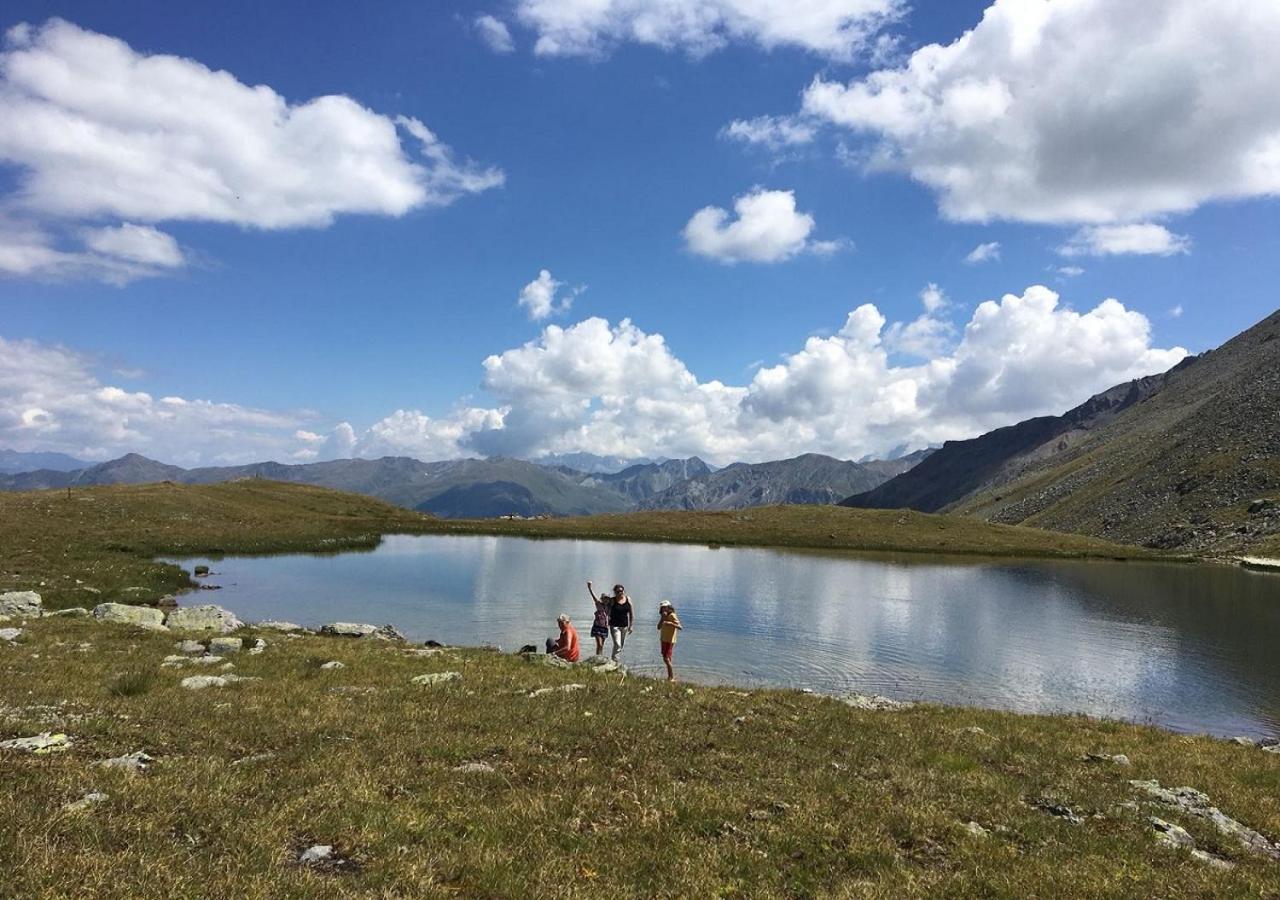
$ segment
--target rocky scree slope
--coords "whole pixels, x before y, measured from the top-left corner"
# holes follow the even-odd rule
[[[1280,543],[1280,315],[1279,311],[1217,349],[1180,363],[1168,372],[1115,387],[1062,416],[1034,419],[967,441],[949,443],[914,470],[845,503],[849,506],[900,507],[974,515],[989,521],[1080,533],[1149,547],[1190,552],[1237,552]]]

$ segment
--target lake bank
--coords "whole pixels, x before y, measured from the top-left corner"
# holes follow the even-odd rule
[[[23,896],[52,896],[87,890],[98,896],[423,894],[512,895],[555,883],[561,895],[937,896],[1116,896],[1215,896],[1264,895],[1277,884],[1277,863],[1193,811],[1160,801],[1138,781],[1197,788],[1225,813],[1272,842],[1280,832],[1280,755],[1224,741],[1075,716],[1035,716],[930,706],[875,711],[793,691],[695,687],[533,664],[509,655],[460,648],[427,655],[394,643],[242,631],[247,645],[264,638],[262,653],[234,652],[212,665],[164,665],[180,635],[57,617],[28,621],[16,643],[0,645],[0,740],[48,731],[68,735],[69,749],[48,755],[2,752],[0,862]],[[1151,816],[1184,830],[1202,858],[1162,842]],[[230,674],[246,680],[200,691],[181,687],[185,678]],[[152,758],[139,773],[97,765],[140,751]],[[332,847],[329,858],[303,864],[303,852],[316,845]]]
[[[882,694],[893,698],[1036,713],[1069,712],[1146,722],[1184,732],[1280,738],[1280,673],[1274,664],[1274,648],[1280,640],[1280,580],[1232,567],[1086,559],[1042,559],[860,553],[659,543],[472,535],[391,535],[372,551],[340,554],[168,558],[190,571],[200,564],[213,570],[201,583],[221,590],[182,598],[193,604],[212,596],[247,619],[284,619],[313,627],[332,620],[393,622],[410,638],[470,646],[543,644],[560,612],[576,621],[585,647],[593,608],[584,583],[625,584],[636,605],[637,627],[621,657],[635,671],[653,675],[662,670],[655,626],[658,600],[674,601],[685,624],[675,659],[684,677],[700,683]]]

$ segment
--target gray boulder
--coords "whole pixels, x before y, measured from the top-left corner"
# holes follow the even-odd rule
[[[205,652],[205,646],[201,642],[193,640],[183,640],[176,643],[175,647],[180,653],[187,654],[201,654]]]
[[[320,634],[328,636],[359,638],[369,638],[402,642],[406,640],[403,634],[398,631],[393,625],[376,626],[364,623],[354,623],[336,622],[323,625],[320,629]]]
[[[213,605],[200,605],[191,607],[182,607],[172,610],[165,619],[165,624],[173,631],[216,632],[226,634],[239,628],[244,624],[233,613],[219,606]]]
[[[267,630],[286,633],[305,631],[303,627],[297,624],[284,621],[269,620],[257,623],[255,627],[261,630]]]
[[[915,704],[905,701],[898,701],[878,695],[870,695],[853,693],[840,697],[841,702],[856,709],[871,711],[896,711],[911,708]]]
[[[208,647],[208,653],[211,655],[220,655],[240,652],[243,648],[243,639],[239,638],[223,637],[214,637],[209,640]]]
[[[556,668],[571,668],[574,664],[560,657],[549,654],[534,652],[536,653],[526,653],[521,655],[524,660],[533,664]]]
[[[82,607],[73,607],[43,613],[47,617],[61,617],[76,618],[87,617],[91,615],[90,611],[86,608]]]
[[[34,591],[18,591],[0,594],[0,617],[19,618],[39,618],[42,614],[42,597]]]
[[[218,676],[194,676],[183,679],[180,683],[181,688],[192,690],[199,690],[216,687],[221,688],[239,682],[258,680],[250,677],[237,676],[232,674]]]
[[[133,625],[154,630],[167,630],[164,624],[164,611],[150,607],[113,603],[104,603],[94,607],[93,614],[98,621],[112,623]]]
[[[12,739],[0,742],[0,750],[7,750],[37,754],[46,754],[65,751],[72,746],[72,740],[65,734],[44,732],[30,737]]]
[[[91,806],[99,803],[106,802],[109,798],[107,794],[99,792],[86,793],[81,799],[63,805],[63,810],[71,813],[83,811]]]
[[[24,633],[22,628],[0,628],[0,640],[11,642],[16,641]]]

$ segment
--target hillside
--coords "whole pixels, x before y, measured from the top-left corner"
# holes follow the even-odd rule
[[[853,493],[865,491],[881,483],[887,477],[861,464],[817,454],[806,454],[792,459],[754,464],[739,463],[683,481],[641,502],[641,509],[733,509],[754,506],[785,504],[819,505],[836,503]]]
[[[657,463],[638,464],[624,469],[616,473],[591,475],[580,483],[597,485],[616,492],[634,504],[640,504],[660,493],[689,480],[711,474],[713,470],[699,458],[693,457],[686,459],[675,459]]]
[[[60,471],[68,471],[83,468],[91,464],[65,454],[54,452],[24,452],[0,448],[0,474],[13,474],[44,469]]]
[[[1280,313],[1276,313],[1217,349],[1188,360],[1164,374],[1117,386],[1062,416],[1034,419],[966,441],[950,442],[911,471],[871,491],[845,500],[846,505],[876,508],[902,507],[965,514],[991,521],[1087,534],[1157,548],[1204,552],[1231,552],[1275,544],[1280,530],[1280,501],[1280,479]]]
[[[46,470],[0,477],[0,489],[27,490],[111,484],[140,484],[166,481],[191,484],[210,484],[252,478],[298,483],[364,494],[405,507],[420,509],[447,516],[476,516],[506,514],[586,515],[624,510],[630,504],[619,492],[597,483],[579,484],[580,474],[569,475],[528,461],[500,458],[481,460],[469,459],[427,463],[404,457],[386,457],[379,459],[346,459],[295,465],[267,462],[239,466],[186,469],[159,463],[136,454],[71,472]],[[496,504],[506,495],[514,505],[508,509]]]

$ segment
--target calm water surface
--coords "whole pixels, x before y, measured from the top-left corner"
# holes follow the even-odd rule
[[[778,550],[474,536],[390,536],[372,553],[180,560],[184,566],[208,562],[223,591],[198,597],[225,605],[246,620],[284,619],[312,626],[335,620],[393,623],[412,638],[463,644],[496,643],[509,650],[551,636],[559,611],[571,615],[587,647],[592,608],[584,581],[605,587],[622,581],[637,604],[638,622],[622,658],[635,671],[660,670],[655,622],[658,600],[672,599],[685,626],[676,649],[681,676],[696,681],[807,687],[829,693],[854,691],[1033,712],[1066,710],[1154,723],[1179,730],[1280,738],[1280,576],[1227,567],[1087,561],[1038,562],[837,556]]]

